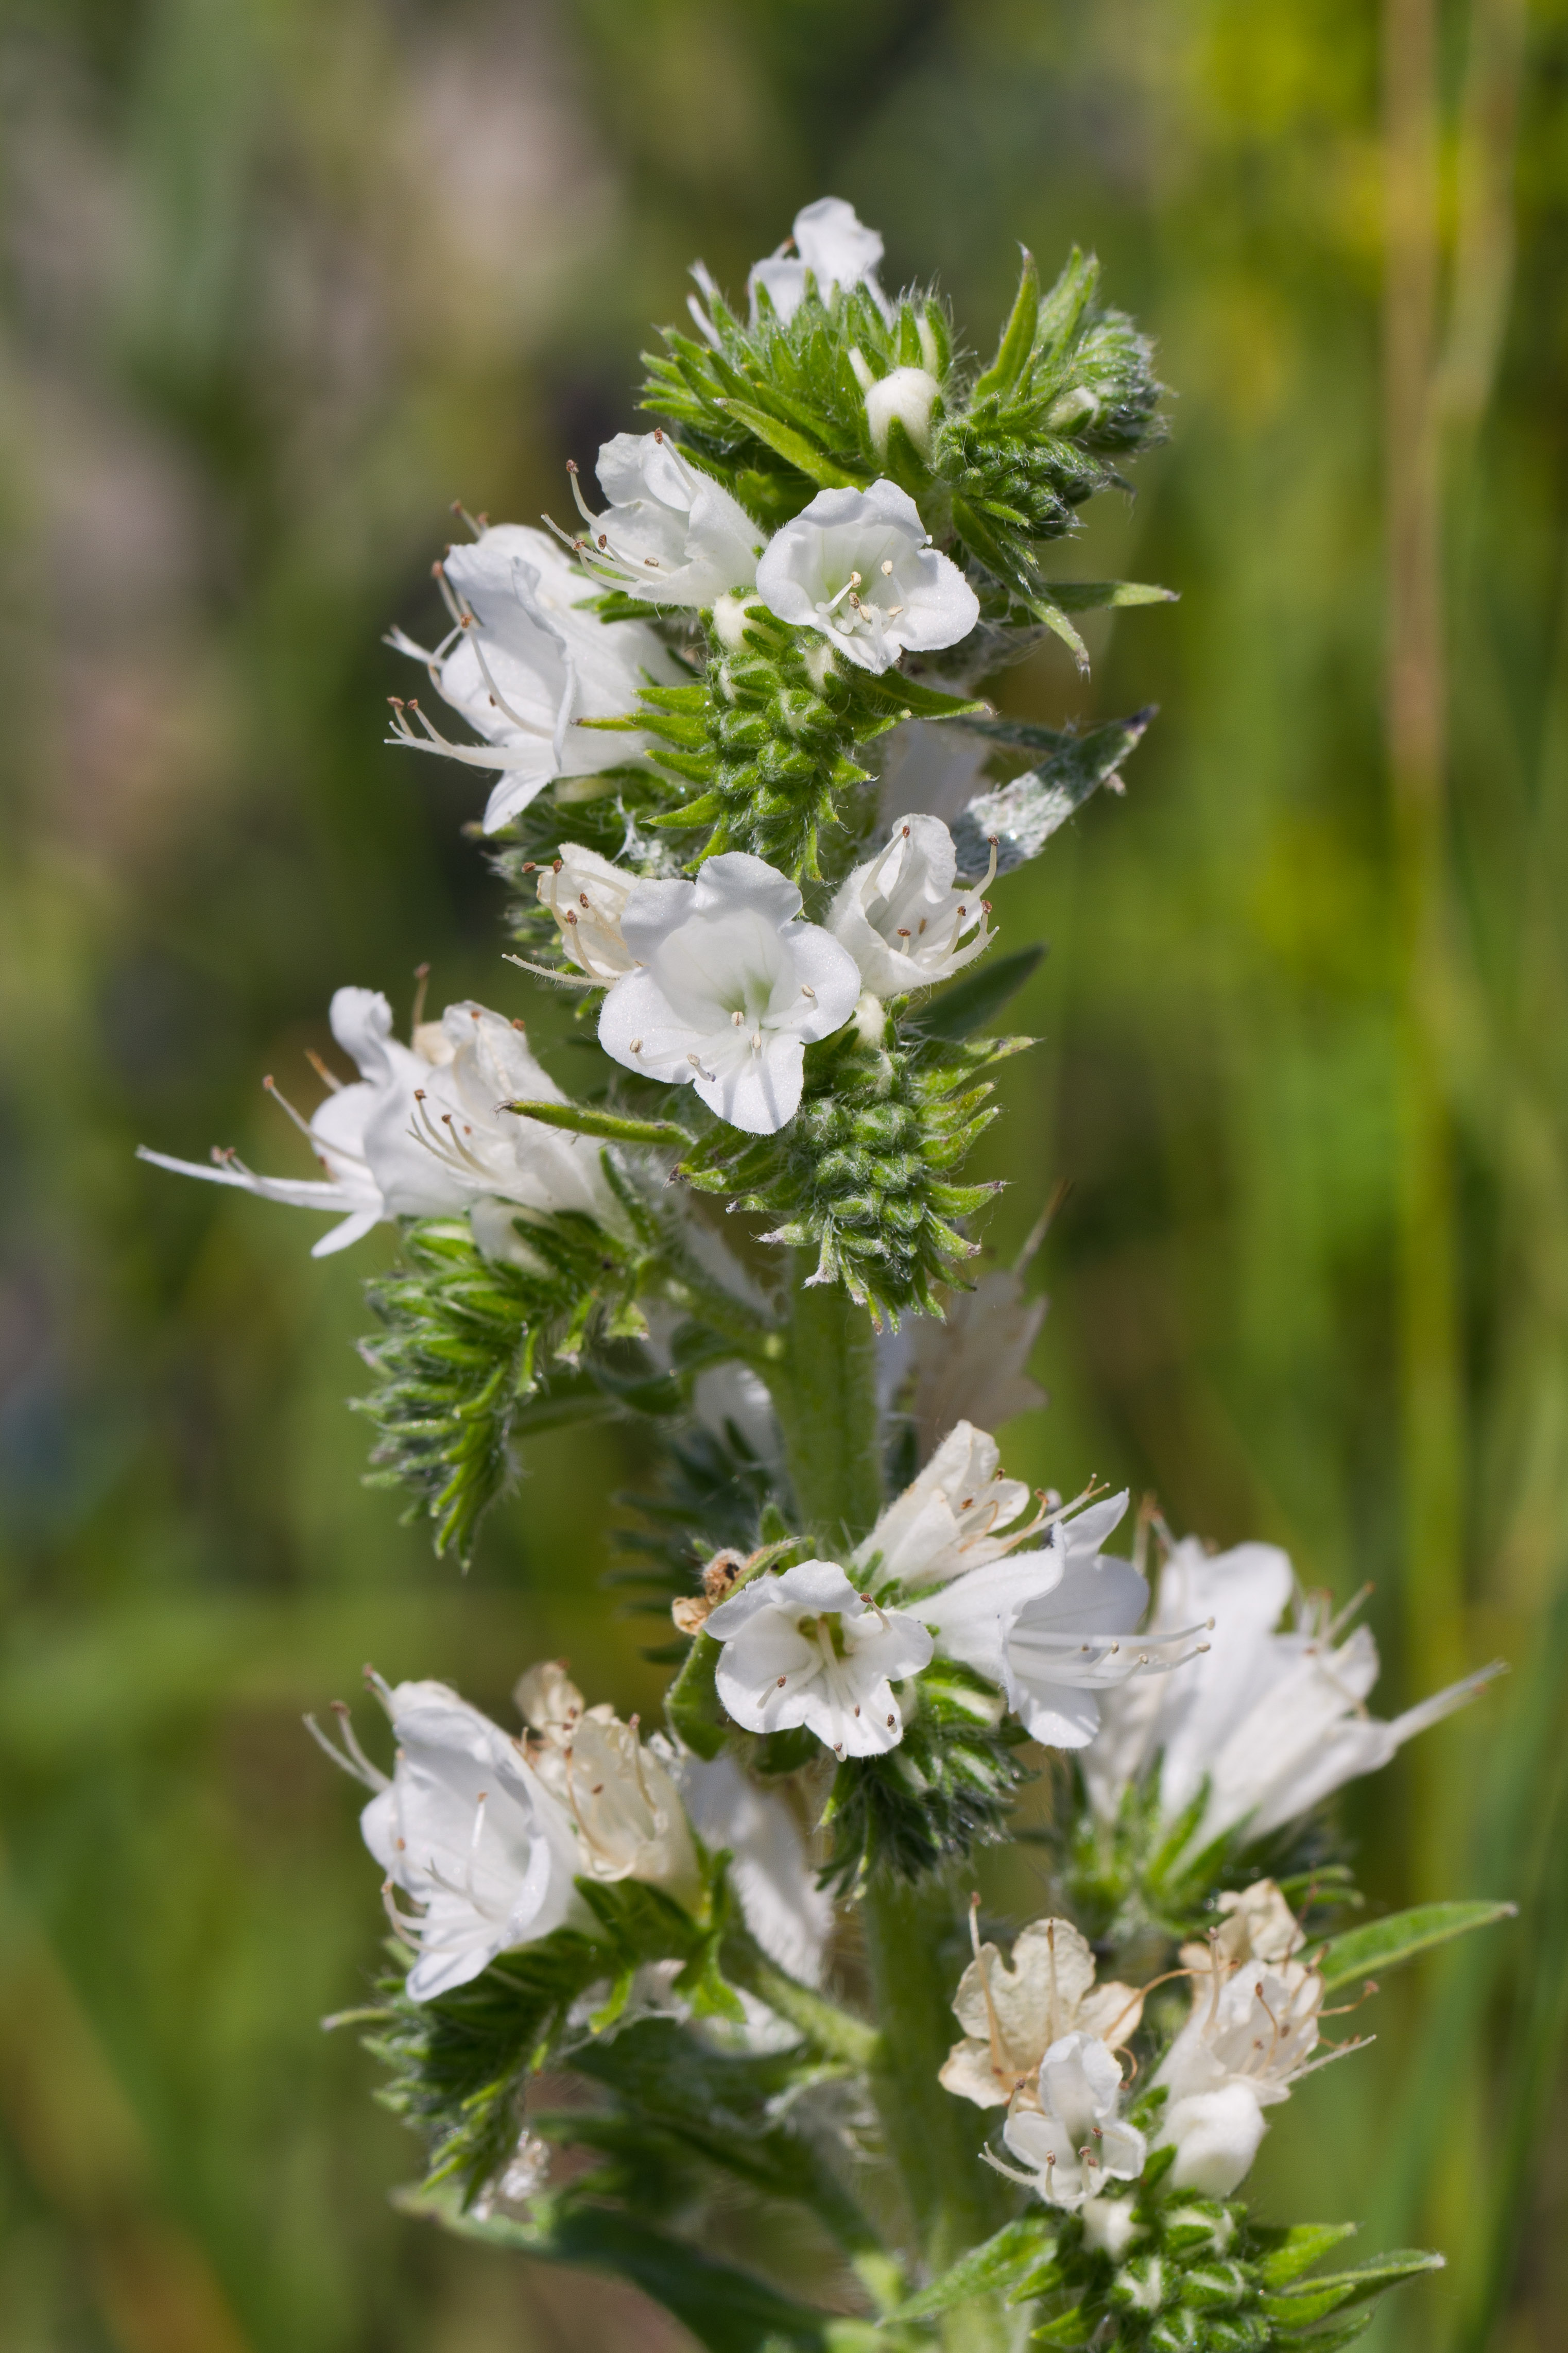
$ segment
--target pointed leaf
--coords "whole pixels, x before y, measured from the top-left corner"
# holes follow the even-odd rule
[[[900,720],[912,716],[939,721],[977,719],[989,717],[992,707],[983,700],[967,699],[951,695],[924,685],[895,670],[878,677],[862,674],[856,681],[861,699],[886,703]]]
[[[994,1018],[1031,976],[1048,951],[1044,944],[1037,944],[984,963],[938,995],[914,1018],[923,1035],[955,1040],[964,1039]]]
[[[1033,2269],[1055,2246],[1057,2235],[1042,2214],[1029,2214],[1009,2222],[984,2242],[966,2253],[935,2282],[900,2306],[889,2318],[897,2323],[937,2316],[979,2295],[1009,2287]]]
[[[1107,722],[1080,736],[1009,721],[971,722],[972,730],[997,742],[1044,752],[1047,757],[1010,783],[972,799],[952,828],[960,874],[976,878],[986,871],[991,839],[997,840],[997,874],[1007,872],[1035,855],[1101,785],[1110,783],[1142,738],[1155,712],[1152,706],[1121,720]]]
[[[861,487],[863,478],[846,471],[800,433],[742,399],[727,398],[715,405],[821,487]]]
[[[1090,667],[1087,646],[1068,618],[1063,607],[1043,593],[1037,593],[1026,599],[1029,611],[1068,648],[1080,672],[1087,675]]]
[[[1278,2289],[1296,2279],[1332,2248],[1355,2234],[1358,2225],[1352,2224],[1299,2225],[1262,2231],[1253,2226],[1252,2238],[1268,2247],[1258,2266],[1264,2286]]]
[[[993,394],[1005,394],[1014,386],[1027,362],[1034,344],[1040,307],[1038,269],[1032,253],[1023,248],[1023,267],[1014,307],[993,363],[973,387],[976,401]]]
[[[633,1144],[672,1145],[686,1149],[692,1141],[687,1132],[671,1122],[639,1119],[588,1106],[524,1099],[508,1103],[499,1107],[511,1113],[535,1120],[542,1124],[599,1138]]]
[[[1517,1915],[1517,1905],[1507,1902],[1465,1901],[1426,1905],[1348,1931],[1330,1940],[1317,1960],[1329,1993],[1369,1977],[1375,1977],[1425,1951],[1468,1931]]]
[[[1363,2302],[1409,2278],[1445,2268],[1445,2257],[1428,2251],[1398,2250],[1349,2272],[1325,2276],[1278,2293],[1265,2295],[1261,2300],[1264,2316],[1284,2327],[1300,2329],[1347,2306]]]
[[[1054,581],[1047,584],[1047,594],[1061,611],[1069,612],[1112,607],[1122,608],[1178,600],[1178,593],[1156,585],[1122,581]]]

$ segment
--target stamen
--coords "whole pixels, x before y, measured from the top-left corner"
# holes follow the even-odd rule
[[[309,1124],[282,1093],[271,1075],[263,1078],[263,1087],[315,1149],[317,1142]]]

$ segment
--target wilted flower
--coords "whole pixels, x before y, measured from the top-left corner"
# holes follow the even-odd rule
[[[1203,1944],[1195,1941],[1182,1946],[1179,1956],[1185,1966],[1196,1972],[1220,1971],[1222,1975],[1250,1960],[1276,1963],[1290,1960],[1306,1944],[1305,1933],[1276,1882],[1265,1877],[1242,1891],[1223,1891],[1215,1900],[1223,1922]]]
[[[781,873],[754,856],[731,851],[706,860],[695,881],[641,881],[634,886],[621,915],[622,937],[641,967],[614,984],[601,1010],[597,1036],[605,1050],[627,1068],[668,1083],[693,1083],[700,1099],[730,1124],[753,1134],[773,1134],[793,1116],[801,1099],[805,1043],[828,1035],[846,1022],[859,995],[859,975],[849,955],[821,927],[798,921],[802,894]]]
[[[585,847],[567,842],[561,843],[555,861],[539,871],[536,896],[554,917],[566,955],[592,980],[607,985],[637,967],[621,933],[621,915],[637,878]]]
[[[706,1631],[725,1646],[715,1676],[719,1698],[734,1721],[751,1732],[768,1733],[804,1725],[838,1756],[882,1754],[902,1738],[902,1715],[891,1686],[930,1663],[932,1639],[914,1616],[869,1605],[854,1588],[840,1565],[812,1559],[779,1574],[761,1573],[707,1616]]]
[[[691,1835],[679,1791],[660,1756],[639,1740],[637,1722],[623,1723],[606,1704],[585,1709],[581,1694],[557,1662],[547,1662],[525,1672],[515,1687],[514,1701],[534,1736],[528,1751],[536,1774],[575,1825],[584,1873],[609,1883],[632,1878],[659,1886],[689,1909],[700,1900],[700,1878]]]
[[[860,223],[851,204],[832,195],[814,201],[795,215],[792,237],[774,255],[754,264],[747,279],[752,324],[759,315],[758,293],[764,290],[778,318],[787,324],[805,296],[808,271],[824,303],[840,290],[866,284],[883,309],[887,308],[874,275],[884,251],[880,234]],[[794,258],[787,252],[790,242],[796,248]]]
[[[1046,1393],[1025,1371],[1049,1306],[1045,1295],[1025,1296],[1021,1268],[995,1269],[981,1277],[973,1291],[958,1292],[946,1303],[944,1322],[927,1317],[905,1319],[897,1334],[887,1331],[879,1341],[879,1379],[884,1410],[897,1405],[913,1422],[922,1452],[931,1449],[963,1419],[989,1430],[1046,1403]]]
[[[949,828],[935,818],[913,815],[895,827],[886,849],[854,869],[837,892],[827,921],[831,932],[854,956],[867,988],[880,998],[903,995],[947,979],[982,954],[990,941],[989,907],[982,895],[990,876],[973,888],[955,890],[956,857]]]
[[[1289,1556],[1273,1546],[1248,1543],[1213,1557],[1190,1537],[1176,1546],[1164,1565],[1148,1640],[1196,1617],[1214,1621],[1207,1654],[1182,1676],[1160,1686],[1131,1687],[1108,1702],[1105,1725],[1083,1761],[1094,1810],[1105,1820],[1114,1820],[1126,1788],[1159,1759],[1159,1801],[1163,1819],[1173,1822],[1208,1783],[1205,1809],[1188,1845],[1194,1852],[1244,1823],[1249,1837],[1261,1837],[1302,1816],[1346,1781],[1385,1766],[1405,1740],[1463,1704],[1500,1669],[1489,1665],[1388,1722],[1368,1715],[1363,1705],[1380,1670],[1375,1642],[1364,1627],[1336,1641],[1349,1612],[1332,1619],[1326,1601],[1300,1596]]]
[[[1039,1546],[971,1569],[918,1605],[944,1653],[967,1664],[1004,1689],[1009,1705],[1035,1739],[1054,1746],[1083,1747],[1098,1729],[1100,1693],[1134,1677],[1164,1674],[1193,1655],[1201,1629],[1187,1628],[1161,1641],[1131,1634],[1147,1605],[1148,1587],[1130,1563],[1099,1549],[1126,1511],[1124,1493],[1069,1514],[1054,1514]]]
[[[763,601],[777,617],[795,626],[817,629],[852,665],[874,673],[889,670],[905,650],[932,650],[955,644],[968,635],[980,617],[977,598],[961,571],[934,548],[913,500],[892,481],[880,479],[863,491],[846,488],[823,491],[770,541],[758,566],[756,586]]]
[[[1318,1972],[1287,1957],[1272,1962],[1258,1957],[1230,1968],[1207,1966],[1195,1976],[1190,2017],[1163,2059],[1153,2080],[1170,2094],[1158,2138],[1177,2147],[1172,2184],[1217,2197],[1230,2196],[1249,2168],[1266,2128],[1263,2110],[1286,2099],[1291,2084],[1310,2070],[1319,2042],[1323,1985]]]
[[[710,608],[722,594],[751,588],[766,536],[727,490],[693,465],[662,428],[645,435],[619,434],[601,448],[595,471],[611,506],[596,517],[584,501],[576,470],[571,471],[574,494],[591,535],[575,546],[585,566],[602,582],[631,596],[662,605]]]
[[[732,1757],[723,1754],[710,1762],[681,1752],[671,1767],[694,1828],[710,1851],[727,1850],[731,1854],[730,1877],[748,1930],[764,1953],[795,1978],[815,1988],[821,1981],[826,1944],[833,1924],[832,1900],[817,1885],[799,1828],[784,1799],[753,1781]]]
[[[990,1434],[962,1420],[951,1430],[916,1478],[881,1514],[853,1557],[857,1570],[874,1575],[879,1583],[896,1581],[906,1589],[948,1580],[1005,1555],[1021,1540],[1021,1533],[1006,1538],[998,1534],[1027,1506],[1030,1492],[1025,1483],[1000,1476],[999,1450]]]
[[[342,1710],[344,1746],[340,1750],[306,1720],[330,1756],[376,1792],[360,1816],[364,1842],[386,1874],[388,1903],[398,1934],[417,1952],[406,1989],[414,2000],[430,2000],[474,1978],[500,1955],[540,1939],[563,1925],[591,1926],[591,1917],[574,1885],[579,1855],[571,1820],[531,1770],[516,1741],[447,1687],[436,1682],[407,1683],[390,1688],[377,1676],[371,1684],[387,1712],[399,1746],[390,1779],[364,1757]],[[403,1891],[419,1908],[413,1915],[395,1909],[394,1890]]]
[[[394,703],[395,742],[502,774],[485,809],[484,829],[493,832],[516,817],[556,777],[595,774],[633,759],[648,745],[643,735],[584,727],[583,720],[621,717],[634,710],[645,681],[674,682],[682,673],[653,627],[634,621],[603,622],[585,604],[595,592],[591,581],[549,533],[523,525],[487,527],[476,544],[452,548],[436,570],[455,626],[432,652],[394,629],[389,642],[426,665],[437,691],[485,740],[481,744],[455,744],[441,736],[416,702]]]
[[[1038,2069],[1047,2050],[1070,2031],[1119,2042],[1134,2031],[1142,2014],[1142,1993],[1116,1981],[1097,1987],[1094,1954],[1079,1929],[1063,1918],[1045,1918],[1024,1928],[1016,1939],[1010,1964],[1004,1964],[994,1944],[975,1945],[975,1956],[961,1980],[952,2006],[966,2035],[953,2046],[939,2074],[944,2088],[982,2106],[1005,2105]]]
[[[1141,2174],[1148,2150],[1144,2136],[1119,2117],[1121,2074],[1117,2061],[1104,2042],[1088,2031],[1077,2031],[1066,2034],[1045,2052],[1034,2084],[1016,2095],[1002,2133],[1006,2147],[1029,2170],[1012,2177],[1026,2181],[1046,2203],[1068,2209],[1079,2208],[1109,2179],[1134,2179]]]

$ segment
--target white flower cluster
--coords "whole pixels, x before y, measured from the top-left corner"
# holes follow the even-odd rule
[[[832,1913],[812,1883],[804,1841],[784,1800],[754,1786],[731,1759],[705,1766],[659,1734],[647,1741],[606,1706],[588,1707],[559,1662],[543,1662],[521,1676],[514,1697],[529,1732],[512,1736],[441,1683],[371,1683],[390,1719],[397,1746],[392,1775],[382,1772],[360,1747],[344,1708],[339,1708],[341,1747],[306,1719],[326,1753],[374,1792],[361,1817],[362,1835],[385,1875],[384,1895],[398,1935],[415,1952],[406,1989],[416,2001],[430,2000],[474,1978],[497,1957],[570,1926],[593,1934],[595,1920],[576,1883],[643,1880],[691,1910],[702,1890],[692,1823],[710,1848],[731,1851],[732,1880],[747,1928],[768,1957],[808,1985],[818,1981]]]
[[[716,1688],[733,1721],[758,1734],[805,1725],[838,1757],[882,1754],[903,1739],[903,1706],[896,1688],[940,1657],[967,1664],[994,1684],[1034,1738],[1056,1746],[1082,1747],[1099,1726],[1099,1694],[1134,1677],[1165,1673],[1194,1653],[1199,1627],[1157,1640],[1131,1637],[1148,1603],[1148,1587],[1131,1565],[1098,1549],[1125,1512],[1126,1493],[1079,1510],[1047,1509],[1023,1529],[1002,1535],[1029,1503],[1028,1489],[999,1475],[996,1442],[966,1422],[958,1424],[912,1484],[885,1510],[847,1566],[813,1559],[782,1572],[763,1570],[709,1611],[685,1615],[724,1646]]]
[[[346,1248],[384,1219],[468,1215],[478,1246],[495,1258],[527,1257],[517,1220],[574,1209],[614,1229],[621,1216],[594,1142],[507,1112],[510,1101],[561,1103],[565,1097],[530,1051],[522,1025],[470,1001],[447,1006],[440,1022],[417,1022],[407,1046],[393,1036],[393,1014],[384,995],[347,987],[334,993],[330,1016],[334,1039],[359,1069],[359,1081],[345,1084],[318,1061],[330,1092],[307,1121],[268,1082],[270,1091],[300,1127],[326,1173],[320,1180],[264,1176],[246,1166],[232,1151],[215,1151],[211,1165],[186,1162],[142,1147],[140,1156],[154,1165],[296,1207],[335,1212],[342,1219],[313,1246],[317,1257]]]

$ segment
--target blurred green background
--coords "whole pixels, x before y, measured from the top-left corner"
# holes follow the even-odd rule
[[[1342,1598],[1373,1579],[1382,1714],[1500,1651],[1512,1679],[1353,1796],[1348,1813],[1372,1895],[1517,1898],[1522,1916],[1396,1982],[1375,2007],[1376,2048],[1305,2088],[1279,2117],[1255,2179],[1271,2213],[1364,2218],[1379,2241],[1445,2246],[1450,2268],[1399,2296],[1370,2342],[1433,2353],[1549,2353],[1568,2309],[1568,2135],[1558,2105],[1568,1994],[1568,6],[1471,0],[6,0],[0,10],[0,2342],[8,2353],[520,2353],[685,2343],[622,2292],[511,2263],[400,2221],[385,2193],[414,2169],[351,2035],[322,2038],[321,2014],[353,2003],[376,1957],[374,1873],[356,1842],[353,1794],[307,1746],[301,1709],[353,1694],[364,1658],[500,1705],[516,1669],[564,1651],[593,1663],[595,1694],[645,1702],[657,1686],[598,1588],[608,1493],[631,1474],[605,1434],[545,1440],[466,1582],[361,1484],[363,1430],[343,1409],[380,1239],[310,1263],[314,1222],[139,1167],[136,1142],[300,1166],[262,1073],[314,1100],[301,1055],[348,981],[523,1004],[480,855],[474,780],[381,745],[386,622],[418,629],[447,501],[524,519],[563,506],[563,460],[630,422],[628,390],[647,321],[679,315],[700,253],[731,288],[824,191],[855,201],[888,237],[889,283],[935,269],[976,344],[993,335],[1025,240],[1052,267],[1077,238],[1160,340],[1170,446],[1063,565],[1163,581],[1176,607],[1121,617],[1085,687],[1049,652],[1005,686],[1042,717],[1163,706],[1110,800],[996,893],[1005,938],[1045,929],[1025,1020],[1046,1041],[1009,1069],[989,1165],[1014,1180],[988,1235],[1016,1250],[1051,1184],[1074,1187],[1035,1279],[1053,1294],[1036,1365],[1050,1409],[1014,1425],[1009,1466],[1071,1490],[1091,1472],[1157,1491],[1176,1527],[1290,1548]],[[1420,200],[1405,224],[1405,282],[1438,373],[1419,415],[1384,361],[1386,87]],[[1389,574],[1389,458],[1430,460],[1413,489],[1441,533]],[[1405,629],[1416,663],[1391,771],[1385,679]]]

